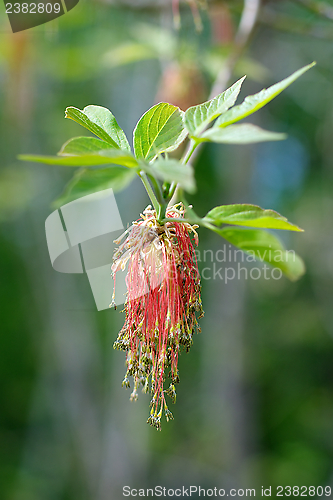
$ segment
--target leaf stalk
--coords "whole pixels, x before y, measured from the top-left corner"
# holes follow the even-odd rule
[[[158,201],[152,188],[149,182],[148,178],[146,174],[142,169],[138,174],[143,184],[157,214],[159,214],[161,205]]]

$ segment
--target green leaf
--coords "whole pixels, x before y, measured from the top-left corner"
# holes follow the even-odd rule
[[[133,179],[136,175],[135,171],[119,166],[114,166],[109,168],[87,169],[83,169],[77,172],[71,180],[70,180],[61,196],[53,203],[54,208],[57,208],[78,198],[106,189],[111,188],[115,191],[119,191],[125,188]]]
[[[26,161],[38,162],[47,164],[74,167],[87,166],[93,166],[111,164],[115,164],[125,166],[130,168],[138,166],[138,162],[131,153],[117,149],[102,150],[98,152],[77,156],[53,156],[31,155],[20,155],[17,157],[21,160]]]
[[[174,182],[178,184],[183,188],[190,193],[194,193],[196,188],[195,184],[194,173],[192,166],[188,164],[183,164],[178,161],[174,159],[170,159],[166,160],[162,159],[157,159],[155,162],[149,165],[142,165],[143,170],[147,173],[152,175],[164,181],[169,182]]]
[[[101,151],[107,149],[114,149],[112,145],[102,140],[91,137],[77,137],[69,140],[64,144],[58,154],[61,155],[83,155]]]
[[[113,114],[106,108],[100,106],[90,105],[85,107],[82,111],[74,107],[67,107],[65,111],[65,117],[71,119],[84,127],[101,139],[112,145],[114,147],[129,151],[130,151],[130,147],[124,132],[119,126]]]
[[[188,133],[184,128],[183,115],[185,114],[177,107],[167,103],[159,103],[151,108],[141,117],[134,130],[134,151],[137,158],[141,158],[150,161],[157,155],[163,152],[169,152],[174,150],[182,143]]]
[[[279,240],[272,234],[263,230],[249,230],[237,228],[214,229],[213,230],[229,242],[262,262],[266,262],[279,269],[292,281],[299,279],[305,273],[305,267],[301,258],[293,251],[287,251]]]
[[[304,73],[317,63],[313,62],[297,71],[290,76],[278,83],[253,95],[247,96],[243,102],[243,103],[234,107],[225,113],[219,118],[214,126],[220,126],[225,127],[246,117],[260,109],[282,92],[286,88]]]
[[[199,141],[205,141],[218,143],[235,144],[247,144],[268,141],[282,140],[286,138],[286,134],[267,131],[259,127],[252,124],[242,124],[238,125],[232,125],[225,128],[217,127],[213,127],[202,134]]]
[[[239,80],[231,87],[211,100],[199,105],[188,108],[185,113],[185,125],[190,135],[196,137],[206,128],[209,123],[233,106],[237,98],[241,88],[241,86],[245,78],[245,76]]]
[[[226,205],[217,207],[208,212],[204,219],[205,221],[217,225],[226,224],[275,229],[280,229],[296,231],[303,231],[301,228],[291,223],[284,217],[277,212],[272,210],[266,210],[256,205],[244,204],[235,204],[231,205]]]

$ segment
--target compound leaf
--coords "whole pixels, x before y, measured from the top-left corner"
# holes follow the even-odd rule
[[[314,62],[300,69],[282,81],[275,84],[267,89],[263,89],[259,93],[252,95],[246,97],[243,103],[234,107],[219,117],[215,125],[225,127],[246,117],[260,109],[282,92],[286,88],[304,73],[317,63]]]
[[[301,258],[293,251],[287,251],[279,240],[272,234],[263,230],[253,230],[227,227],[220,229],[212,229],[218,234],[224,238],[229,242],[262,262],[266,262],[279,269],[292,281],[299,279],[305,273],[305,267]]]
[[[65,155],[53,156],[31,155],[19,155],[18,158],[24,161],[29,161],[64,166],[75,167],[92,166],[112,164],[122,165],[129,168],[138,166],[138,162],[130,152],[110,148],[105,150],[97,151],[93,153],[81,155]]]
[[[174,182],[178,184],[183,188],[190,193],[196,192],[195,182],[193,169],[191,165],[187,164],[183,164],[178,161],[174,159],[170,159],[166,160],[162,159],[158,159],[152,164],[148,165],[143,168],[146,172],[164,181],[169,182]]]
[[[241,86],[245,78],[245,76],[225,91],[212,99],[199,105],[188,108],[185,113],[185,125],[191,136],[196,137],[216,118],[233,106],[237,98],[241,88]]]
[[[61,155],[83,155],[101,151],[107,149],[114,149],[112,145],[108,142],[92,137],[88,137],[85,136],[81,137],[76,137],[69,140],[64,144],[58,154]]]
[[[163,152],[169,152],[175,150],[181,143],[186,138],[187,132],[184,127],[183,117],[184,113],[177,107],[167,103],[159,103],[151,108],[141,117],[134,130],[134,151],[137,158],[144,159],[150,161],[157,155]]]
[[[79,170],[69,182],[61,196],[53,203],[53,207],[57,208],[78,198],[106,189],[111,188],[115,191],[119,191],[125,188],[133,179],[136,175],[136,171],[119,166],[108,167],[110,168],[86,169]]]
[[[199,141],[205,141],[218,143],[235,144],[247,144],[268,141],[274,141],[286,139],[286,134],[267,131],[259,127],[252,124],[240,124],[238,125],[231,125],[225,128],[217,127],[213,127],[202,134]]]
[[[109,109],[100,106],[90,105],[81,110],[74,107],[67,107],[65,111],[65,117],[71,119],[87,129],[101,139],[112,145],[113,147],[125,150],[130,151],[130,147],[124,132],[119,126],[114,116]]]

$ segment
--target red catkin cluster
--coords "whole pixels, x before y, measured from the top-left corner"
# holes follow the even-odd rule
[[[176,398],[175,383],[179,383],[178,366],[178,355],[182,346],[188,351],[192,343],[193,332],[199,331],[197,316],[203,316],[200,294],[200,280],[194,247],[198,242],[195,226],[180,221],[184,215],[184,208],[181,203],[168,209],[166,215],[171,220],[162,225],[157,222],[155,211],[148,207],[141,216],[126,233],[126,239],[116,251],[112,268],[113,275],[128,264],[126,281],[127,285],[127,296],[125,304],[126,320],[113,347],[126,351],[126,362],[127,370],[123,383],[124,387],[130,387],[129,377],[133,376],[134,388],[130,399],[137,400],[137,389],[142,384],[144,392],[151,392],[152,396],[149,423],[160,430],[163,410],[167,420],[173,417],[167,406],[166,395],[170,396],[174,403]],[[169,387],[165,389],[167,379]]]

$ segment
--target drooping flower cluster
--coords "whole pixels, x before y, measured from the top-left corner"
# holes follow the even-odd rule
[[[173,219],[162,225],[158,223],[155,211],[149,206],[116,243],[120,243],[121,239],[126,235],[125,241],[119,246],[114,255],[112,269],[113,276],[128,264],[126,281],[127,287],[127,295],[125,304],[126,320],[113,347],[126,351],[126,362],[127,370],[122,386],[130,387],[129,376],[133,377],[134,389],[131,395],[131,400],[136,400],[138,387],[142,384],[144,393],[150,391],[152,395],[150,416],[147,422],[159,429],[161,428],[161,417],[164,410],[167,421],[173,417],[167,406],[166,395],[175,403],[176,397],[175,384],[179,382],[178,366],[178,355],[182,346],[188,351],[192,343],[193,332],[200,331],[197,320],[203,315],[200,294],[200,279],[194,247],[198,244],[197,227],[181,221],[184,216],[184,207],[181,203],[167,209],[166,217]]]

